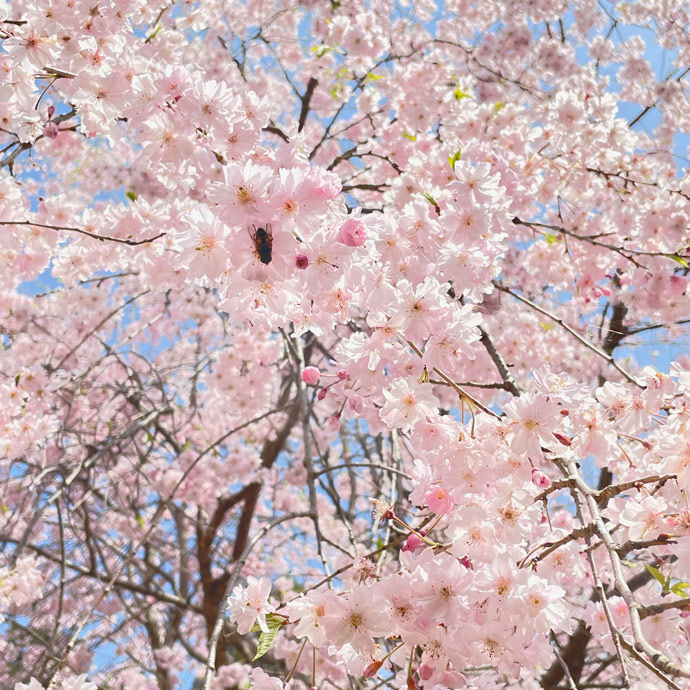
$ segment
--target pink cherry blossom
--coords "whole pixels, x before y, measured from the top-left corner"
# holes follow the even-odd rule
[[[541,443],[547,443],[548,435],[556,426],[556,405],[546,397],[528,394],[511,402],[505,408],[505,412],[513,422],[513,438],[510,446],[515,453],[526,453],[536,458],[541,456]]]
[[[439,487],[427,493],[426,498],[427,505],[431,511],[440,514],[447,514],[451,512],[453,507],[453,500],[443,488]]]
[[[382,393],[386,401],[381,410],[381,418],[389,427],[398,426],[403,429],[408,429],[416,423],[435,413],[438,405],[438,401],[431,391],[432,387],[428,384],[411,384],[406,378],[396,378],[388,388],[384,389]]]
[[[365,243],[367,235],[365,223],[357,217],[349,217],[340,228],[338,234],[338,238],[341,243],[351,247],[360,247]]]
[[[690,177],[686,166],[688,18],[680,2],[405,2],[217,2],[16,0],[0,4],[0,394],[0,685],[21,690],[168,689],[403,688],[414,690],[469,687],[517,690],[588,686],[645,688],[690,677],[690,618],[685,603],[690,572],[690,357],[681,353],[690,333]]]
[[[266,578],[256,578],[250,575],[247,580],[247,587],[239,586],[235,587],[229,600],[230,620],[237,623],[238,634],[246,634],[257,623],[263,632],[268,632],[268,628],[265,615],[276,610],[268,601],[271,590],[271,582]]]

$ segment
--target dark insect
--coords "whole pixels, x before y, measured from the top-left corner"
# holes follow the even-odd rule
[[[271,225],[267,223],[265,228],[261,227],[256,228],[252,238],[255,248],[255,252],[261,262],[266,265],[270,263],[272,259],[272,247],[273,239]]]

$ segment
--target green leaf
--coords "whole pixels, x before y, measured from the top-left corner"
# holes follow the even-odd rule
[[[462,90],[458,87],[456,87],[453,93],[454,98],[457,100],[461,100],[465,98],[470,98],[470,94],[469,94]]]
[[[686,592],[684,590],[690,586],[690,584],[685,582],[676,582],[670,589],[670,591],[680,597],[686,596]]]
[[[674,256],[669,257],[681,265],[685,268],[689,268],[690,266],[690,265],[687,260],[683,257],[676,255],[672,255]]]
[[[500,112],[505,106],[505,102],[504,104],[502,101],[497,101],[494,105],[494,109],[495,113],[496,113]]]
[[[409,140],[414,142],[417,139],[415,135],[403,131],[403,136]]]
[[[455,154],[451,157],[450,155],[449,158],[449,163],[452,170],[454,170],[454,166],[457,161],[460,160],[461,156],[461,149],[458,149]]]
[[[557,235],[550,234],[546,233],[544,233],[543,237],[549,246],[550,246],[555,242],[559,241],[560,237]]]
[[[267,624],[270,629],[273,624],[280,626],[285,623],[285,618],[277,614],[273,613],[267,613],[266,618]],[[251,632],[263,632],[260,627],[258,623],[254,623],[251,629]]]
[[[133,202],[137,200],[137,196],[133,191],[129,190],[125,193],[128,199],[129,198]]]
[[[143,528],[144,528],[144,521],[143,517],[139,514],[137,514],[136,517],[136,521],[139,526]]]
[[[261,657],[270,649],[274,642],[278,632],[284,620],[283,618],[269,615],[267,618],[267,624],[269,628],[269,632],[262,632],[259,639],[259,644],[255,655],[252,660],[255,660]]]
[[[666,578],[658,569],[653,566],[647,564],[645,567],[652,576],[665,588],[667,582]]]
[[[555,325],[551,323],[547,322],[542,322],[540,325],[542,329],[546,332],[548,332],[554,329]]]
[[[379,80],[384,78],[383,75],[379,75],[372,73],[367,73],[366,77],[365,78],[365,82],[371,82]]]

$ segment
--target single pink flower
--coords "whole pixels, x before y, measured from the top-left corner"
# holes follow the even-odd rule
[[[449,494],[442,488],[438,487],[426,494],[426,501],[430,510],[437,514],[446,514],[450,513],[453,507],[453,501]]]
[[[338,238],[341,243],[353,247],[358,247],[363,245],[366,240],[366,228],[363,222],[359,218],[351,217],[340,227]]]

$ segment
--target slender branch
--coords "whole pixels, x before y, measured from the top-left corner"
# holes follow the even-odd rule
[[[645,387],[615,361],[612,355],[607,353],[592,343],[567,324],[559,317],[553,314],[547,310],[499,283],[493,282],[497,288],[521,302],[555,322],[571,335],[593,352],[601,357],[623,375],[626,380],[644,390]]]
[[[487,351],[487,352],[494,363],[504,383],[505,388],[515,396],[520,396],[522,392],[512,375],[508,366],[501,355],[496,348],[487,331],[480,326],[479,328],[481,335],[480,341]]]
[[[381,469],[398,475],[408,479],[413,479],[410,475],[402,471],[384,464],[372,463],[346,463],[343,464],[332,466],[314,472],[312,477],[316,478],[320,475],[344,468],[357,467],[361,467]]]
[[[163,232],[152,237],[141,240],[124,239],[105,235],[98,235],[79,228],[53,225],[33,222],[25,220],[21,221],[8,221],[0,220],[0,225],[21,226],[27,226],[36,227],[58,231],[74,232],[102,242],[108,241],[131,246],[137,246],[150,243],[168,234]]]

